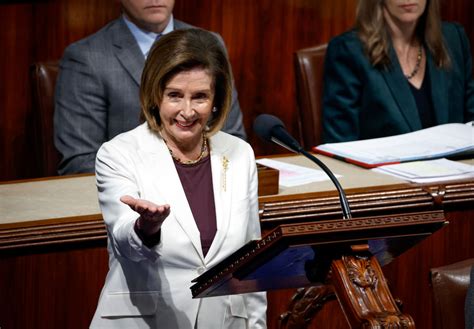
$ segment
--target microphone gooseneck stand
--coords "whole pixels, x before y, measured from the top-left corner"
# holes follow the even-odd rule
[[[338,191],[340,201],[344,219],[351,219],[352,217],[348,201],[344,191],[339,182],[332,172],[323,162],[313,155],[302,149],[298,152],[318,165],[328,176],[335,186]]]
[[[334,229],[334,223],[328,224],[334,220],[320,221],[321,227],[316,229],[319,238],[326,228],[335,238],[330,244],[318,243],[311,245],[314,251],[314,259],[305,261],[304,268],[307,279],[311,282],[319,282],[324,284],[299,290],[292,300],[297,301],[298,309],[288,311],[280,323],[282,329],[294,328],[289,324],[298,322],[294,317],[301,313],[300,309],[307,309],[314,313],[318,310],[314,305],[321,305],[330,298],[337,296],[346,318],[351,328],[358,328],[365,327],[375,329],[391,325],[411,329],[415,328],[414,320],[408,315],[401,313],[389,289],[377,258],[371,253],[369,245],[372,239],[380,239],[385,236],[391,237],[393,228],[383,228],[383,225],[370,225],[364,222],[377,221],[378,218],[352,219],[350,208],[345,193],[336,177],[324,163],[312,154],[304,150],[296,139],[288,133],[282,121],[277,117],[263,113],[254,122],[255,131],[262,139],[276,143],[294,153],[303,155],[322,169],[329,177],[337,189],[341,206],[343,217],[335,226],[340,227],[346,227],[345,231]],[[393,225],[400,225],[401,229],[411,230],[415,225],[408,223],[401,223],[397,220],[393,220]],[[365,229],[358,228],[354,233],[350,233],[352,227],[349,219],[360,222]],[[366,285],[359,285],[354,278],[355,272],[368,281]],[[304,319],[311,318],[315,314],[305,314]],[[444,219],[435,225],[444,224]],[[352,235],[349,239],[347,234]]]

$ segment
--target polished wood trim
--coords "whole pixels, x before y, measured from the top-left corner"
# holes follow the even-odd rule
[[[18,249],[20,248],[56,245],[88,241],[106,241],[106,230],[102,220],[92,220],[94,221],[67,222],[49,225],[33,226],[29,227],[2,229],[0,231],[0,251]]]
[[[432,186],[395,188],[391,190],[356,193],[346,193],[354,217],[371,214],[403,212],[441,207],[447,207],[467,205],[474,202],[474,182],[465,182],[448,185],[430,185]],[[307,198],[301,194],[299,199],[288,200],[284,198],[274,198],[270,201],[260,201],[260,215],[262,226],[266,229],[284,223],[295,221],[310,221],[321,219],[338,217],[342,218],[342,213],[338,196],[324,196],[328,193],[319,193],[320,197],[314,196]]]
[[[369,241],[383,239],[386,247],[373,252],[381,254],[384,263],[389,263],[399,254],[447,224],[443,211],[431,211],[393,215],[387,215],[339,220],[328,220],[303,223],[298,221],[293,224],[280,225],[263,236],[260,240],[252,241],[206,272],[196,279],[191,289],[193,297],[205,297],[293,287],[307,286],[314,282],[323,284],[330,262],[344,254],[348,244],[365,244]],[[309,246],[316,249],[314,262],[317,270],[314,274],[307,272],[306,265],[297,264],[306,258],[298,256],[298,261],[291,258],[294,262],[295,270],[304,267],[305,271],[295,273],[283,280],[279,277],[274,278],[276,268],[269,273],[264,269],[258,272],[267,265],[267,261],[274,261],[274,257],[283,257],[278,262],[287,263],[287,254],[282,253],[286,248],[303,246],[305,250]],[[392,255],[387,258],[386,253]]]
[[[23,183],[37,182],[46,181],[57,180],[74,178],[81,177],[94,176],[94,174],[86,173],[81,174],[68,175],[60,176],[56,176],[40,177],[36,178],[24,179],[12,180],[0,181],[0,185]]]
[[[300,329],[307,328],[313,320],[313,318],[329,300],[333,300],[336,296],[332,285],[326,284],[328,285],[321,285],[304,288],[299,288],[292,297],[286,311],[278,317],[278,329]]]
[[[401,312],[392,295],[388,286],[387,281],[376,258],[377,257],[364,255],[360,252],[357,252],[352,255],[345,255],[338,259],[332,262],[330,280],[340,303],[343,309],[350,328],[370,328],[374,329],[385,328],[394,328],[415,329],[415,324],[413,318],[409,315]]]

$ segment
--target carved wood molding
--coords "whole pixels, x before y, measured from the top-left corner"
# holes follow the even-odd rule
[[[288,310],[279,317],[279,329],[303,329],[308,327],[314,316],[322,307],[327,301],[335,298],[335,295],[333,287],[329,285],[321,285],[307,288],[299,288],[289,303]]]
[[[425,213],[402,214],[393,216],[383,216],[364,218],[354,218],[350,220],[339,220],[315,222],[298,225],[284,226],[281,227],[283,234],[299,233],[310,232],[315,234],[315,232],[326,233],[332,231],[336,231],[339,233],[344,230],[353,231],[354,229],[361,228],[366,229],[379,227],[384,228],[392,226],[399,226],[400,224],[419,223],[431,222],[433,220],[443,220],[444,216],[443,212],[427,212]]]
[[[348,193],[348,198],[352,213],[356,217],[376,215],[380,213],[389,214],[437,209],[470,204],[474,201],[474,182],[467,182],[457,184],[417,186],[405,188],[398,188],[391,190],[368,192]],[[289,223],[297,221],[311,221],[332,218],[342,218],[341,208],[338,196],[334,195],[290,200],[283,200],[264,201],[260,203],[260,214],[261,222],[264,228],[272,227],[284,223]]]
[[[288,305],[288,310],[279,316],[279,329],[303,329],[308,328],[317,312],[323,307],[324,303],[337,296],[350,328],[369,328],[378,329],[387,328],[414,329],[415,325],[411,316],[401,313],[399,306],[399,302],[392,297],[386,281],[377,259],[368,253],[368,245],[354,246],[354,254],[348,254],[332,261],[330,271],[327,278],[329,284],[312,287],[298,289]]]
[[[390,262],[394,257],[433,232],[446,225],[443,211],[431,211],[429,212],[399,215],[386,215],[348,220],[331,220],[315,222],[281,225],[269,232],[260,240],[252,241],[202,275],[191,288],[194,297],[202,297],[226,294],[236,291],[240,293],[254,291],[255,287],[272,289],[307,286],[313,282],[324,283],[332,260],[340,257],[350,251],[347,246],[357,244],[364,244],[385,263]],[[265,267],[267,263],[282,261],[289,255],[285,250],[292,250],[297,256],[291,260],[295,266],[291,279],[280,280],[281,276],[271,276]]]
[[[96,220],[91,220],[67,222],[34,226],[21,227],[0,229],[0,252],[33,247],[43,247],[53,245],[57,245],[68,244],[78,242],[102,241],[105,243],[107,236],[105,226],[101,218]]]
[[[354,255],[344,255],[339,259],[332,262],[331,269],[330,280],[349,323],[352,328],[415,328],[415,324],[411,316],[401,313],[394,298],[392,297],[385,278],[376,257],[356,254]]]

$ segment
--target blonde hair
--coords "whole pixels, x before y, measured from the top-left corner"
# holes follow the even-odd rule
[[[213,106],[217,108],[216,112],[211,114],[206,135],[211,136],[221,129],[230,110],[232,94],[232,78],[230,66],[223,46],[213,33],[200,29],[183,29],[174,31],[161,37],[159,41],[153,46],[148,55],[142,75],[140,90],[141,114],[142,121],[146,121],[153,131],[159,132],[161,124],[159,112],[165,88],[168,83],[176,74],[196,68],[203,68],[213,79],[213,86],[215,93]]]
[[[390,37],[383,13],[384,0],[359,0],[356,15],[356,28],[360,39],[364,47],[366,53],[372,65],[385,67],[390,64]],[[420,18],[415,32],[420,42],[426,46],[432,55],[435,63],[437,67],[446,69],[450,67],[451,62],[444,41],[441,28],[441,21],[439,9],[439,0],[427,0],[425,11]]]

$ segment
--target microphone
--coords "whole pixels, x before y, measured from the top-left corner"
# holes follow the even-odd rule
[[[253,127],[257,135],[264,140],[276,143],[292,152],[299,153],[303,150],[298,141],[289,134],[286,129],[282,121],[278,118],[272,115],[266,114],[261,114],[255,119]]]
[[[266,114],[261,114],[255,119],[253,127],[256,134],[263,140],[273,142],[285,148],[294,153],[301,154],[319,166],[328,176],[335,186],[338,192],[344,219],[348,219],[352,218],[348,201],[344,191],[337,179],[328,167],[320,160],[308,152],[304,150],[296,139],[288,133],[282,121],[278,118],[272,115]]]

